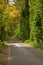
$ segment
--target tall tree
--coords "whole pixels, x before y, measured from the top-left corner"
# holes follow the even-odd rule
[[[0,2],[0,40],[3,41],[6,37],[6,32],[7,34],[10,30],[11,31],[15,29],[14,27],[17,25],[15,21],[20,15],[19,16],[19,11],[17,10],[15,5],[10,6],[7,2],[3,2],[3,0]],[[13,22],[13,23],[12,24],[12,22]],[[16,24],[16,25],[15,26],[15,24]]]
[[[30,34],[30,39],[33,45],[40,46],[41,46],[42,42],[42,35],[43,37],[42,30],[42,18],[41,14],[42,12],[41,7],[42,9],[41,5],[42,5],[40,1],[41,0],[30,0],[30,31],[31,29]],[[37,5],[37,3],[38,3],[38,4]]]
[[[29,15],[30,15],[29,11],[29,7],[28,0],[25,0],[25,8],[22,10],[21,15],[20,28],[21,39],[24,40],[29,39],[30,35],[30,31],[29,24]]]

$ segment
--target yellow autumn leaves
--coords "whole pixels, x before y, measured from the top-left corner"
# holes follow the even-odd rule
[[[2,12],[3,18],[2,16],[3,23],[1,24],[6,26],[5,27],[9,26],[8,27],[11,25],[12,26],[15,26],[13,25],[17,22],[16,21],[20,16],[20,11],[18,10],[17,9],[15,5],[11,6],[7,3],[4,3],[0,4],[0,12]],[[1,16],[1,15],[0,14],[0,16]],[[12,24],[12,22],[13,22],[13,23]],[[15,22],[15,23],[14,24],[14,22]],[[16,25],[17,25],[17,24],[16,23]]]
[[[19,13],[19,11],[15,11],[17,10],[13,11],[10,13],[10,16],[16,18],[14,17],[20,16]]]
[[[11,6],[7,5],[7,6],[3,13],[5,14],[9,14],[9,17],[14,18],[21,16],[20,15],[20,11],[16,9],[16,6]]]

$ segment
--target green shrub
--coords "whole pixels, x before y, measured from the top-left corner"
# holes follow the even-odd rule
[[[40,48],[43,49],[43,41],[37,42],[36,40],[33,42],[29,40],[25,40],[25,42],[23,43],[25,43],[32,46],[36,48]]]
[[[31,45],[32,45],[38,48],[38,47],[42,48],[43,46],[43,25],[42,27],[43,23],[42,24],[43,21],[43,17],[42,12],[43,14],[42,10],[42,6],[43,6],[40,0],[36,0],[35,2],[35,0],[31,0],[30,3],[30,41]],[[38,4],[37,5],[37,3],[38,3]],[[39,5],[40,5],[40,6],[39,7]]]
[[[13,37],[16,38],[20,39],[20,33],[19,26],[14,32],[14,33]]]
[[[6,47],[5,42],[0,42],[0,53],[2,53],[3,49]]]

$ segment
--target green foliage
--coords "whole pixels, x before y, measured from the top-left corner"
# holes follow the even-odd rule
[[[2,41],[5,40],[7,36],[12,36],[14,34],[14,36],[13,37],[21,39],[21,40],[25,41],[26,40],[27,43],[33,46],[35,46],[35,47],[40,47],[43,48],[43,0],[17,0],[17,2],[16,2],[15,6],[10,6],[8,4],[3,3],[3,0],[2,3],[0,3],[0,39]],[[16,6],[18,10],[16,10]],[[20,20],[19,17],[21,15]],[[7,9],[6,6],[7,6]],[[16,17],[18,17],[16,18]],[[18,6],[19,6],[19,7]],[[19,11],[18,11],[19,10]],[[20,13],[20,14],[19,14]],[[19,15],[19,16],[18,15]],[[19,22],[18,22],[19,21]]]
[[[25,3],[25,7],[22,11],[21,15],[20,28],[20,32],[21,38],[23,41],[27,39],[29,39],[30,35],[30,31],[29,22],[29,13],[30,15],[29,10],[28,0],[26,0]]]
[[[5,25],[6,25],[5,21],[8,17],[8,16],[3,14],[4,9],[6,8],[6,4],[1,3],[0,6],[0,39],[1,41],[5,40],[6,36],[5,31]]]
[[[43,41],[40,42],[42,43],[37,42],[36,40],[33,42],[29,40],[25,40],[25,42],[24,43],[36,48],[40,48],[43,49]]]
[[[14,33],[13,37],[16,38],[20,39],[20,31],[19,26],[14,32]]]
[[[43,10],[42,5],[43,7],[42,2],[43,1],[37,0],[31,0],[27,1],[29,0],[24,0],[25,5],[24,9],[22,8],[21,16],[20,25],[20,36],[23,41],[27,39],[30,39],[30,41],[29,41],[31,45],[38,47],[42,47],[43,43],[43,21],[42,23],[43,19],[43,14],[42,16],[43,11],[42,13]],[[37,5],[37,3],[38,3],[38,4]],[[39,5],[40,5],[40,6],[39,7]],[[29,12],[30,12],[30,13],[29,14]]]
[[[3,49],[6,47],[5,42],[0,42],[0,53],[2,53]]]
[[[27,39],[29,39],[30,30],[29,26],[29,22],[28,19],[29,21],[28,17],[25,19],[21,19],[20,24],[20,32],[21,38],[23,41]]]
[[[43,36],[42,32],[43,34],[42,23],[42,15],[41,17],[42,13],[41,15],[42,11],[41,8],[42,4],[41,4],[40,0],[35,0],[37,1],[33,0],[35,1],[31,0],[30,3],[30,31],[31,29],[30,34],[30,38],[31,44],[37,47],[41,47],[43,44],[43,37],[41,36]],[[38,4],[37,5],[37,3],[38,3]]]
[[[21,38],[23,41],[27,39],[30,39],[30,41],[27,41],[28,43],[31,44],[32,46],[39,47],[43,48],[43,4],[42,4],[43,2],[39,0],[29,0],[29,8],[28,5],[25,3],[25,6],[26,8],[28,7],[28,9],[26,9],[25,8],[22,11],[21,15],[23,16],[21,17],[21,21],[20,21],[20,34],[21,34]],[[28,12],[30,11],[30,17]],[[25,2],[27,2],[27,0]],[[27,14],[28,13],[28,15]],[[26,16],[28,16],[26,17]],[[28,34],[30,34],[28,35]],[[38,4],[37,4],[38,3]],[[26,6],[27,6],[27,7]],[[29,36],[30,35],[30,36]],[[30,42],[30,43],[29,43]]]
[[[1,2],[3,3],[0,3],[0,39],[1,41],[5,41],[7,37],[8,36],[12,36],[14,32],[14,31],[16,28],[18,23],[16,23],[18,22],[14,20],[18,20],[17,19],[20,15],[19,14],[19,10],[17,10],[15,5],[9,6],[10,5],[6,2],[4,2],[2,1],[4,0],[0,1]]]

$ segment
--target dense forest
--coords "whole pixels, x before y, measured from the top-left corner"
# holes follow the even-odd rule
[[[40,47],[38,48],[43,48],[43,0],[14,0],[14,3],[13,4],[9,4],[9,1],[7,0],[0,0],[0,43],[6,41],[8,37],[18,38],[19,39],[26,43],[28,43],[28,44],[33,46],[37,48]]]

